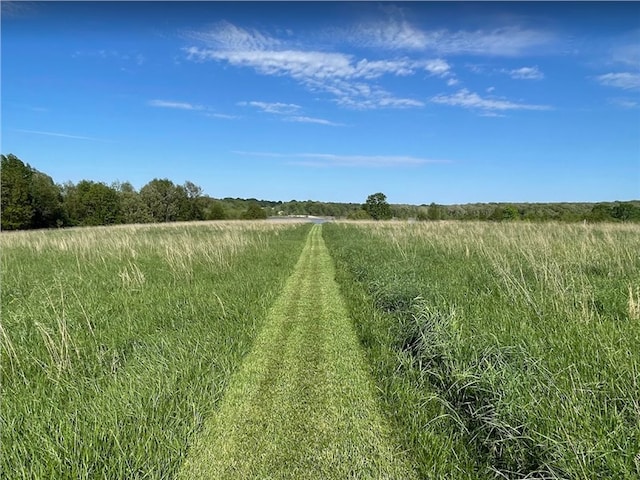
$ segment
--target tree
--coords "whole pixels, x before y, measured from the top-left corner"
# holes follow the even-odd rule
[[[611,214],[613,218],[623,221],[636,221],[640,220],[640,207],[635,205],[630,202],[616,202],[612,209]]]
[[[190,181],[186,181],[184,185],[178,188],[182,189],[184,193],[181,204],[179,219],[182,220],[204,220],[205,216],[202,200],[202,188]]]
[[[122,223],[126,224],[143,223],[148,223],[152,221],[151,215],[149,211],[148,207],[141,197],[141,196],[135,189],[132,184],[128,182],[114,184],[113,187],[118,193],[120,199],[121,219]]]
[[[120,199],[117,191],[103,183],[83,180],[74,186],[71,182],[65,186],[65,194],[64,201],[72,224],[76,225],[89,226],[108,225],[120,222]]]
[[[385,194],[379,192],[369,196],[362,208],[364,210],[375,220],[386,220],[392,218],[390,205],[387,203]]]
[[[432,202],[428,208],[427,213],[427,218],[430,220],[441,220],[443,216],[441,207],[438,205]]]
[[[221,202],[213,199],[209,197],[202,197],[204,217],[207,220],[219,220],[227,218],[225,210]]]
[[[366,211],[362,209],[358,209],[350,212],[346,217],[350,220],[371,220],[371,218],[370,214]]]
[[[591,221],[598,222],[611,221],[613,217],[612,216],[613,210],[611,206],[607,204],[603,203],[598,203],[593,206],[590,213],[589,212],[588,219]]]
[[[245,219],[266,219],[267,215],[266,211],[259,206],[257,202],[251,202],[248,207],[246,211],[243,213],[242,218]]]
[[[32,172],[31,168],[14,155],[10,154],[8,156],[2,155],[1,158],[1,228],[4,230],[11,230],[32,228],[32,219],[35,212],[32,204],[30,192],[30,187]]]
[[[61,188],[53,182],[52,178],[45,174],[34,169],[31,178],[30,191],[34,213],[32,224],[32,228],[42,228],[59,227],[68,222],[64,209]]]
[[[153,222],[170,222],[180,220],[179,216],[184,204],[187,200],[187,195],[185,190],[181,187],[177,186],[171,181],[167,179],[156,179],[151,181],[140,190],[140,194],[150,213]]]
[[[7,156],[1,155],[1,207],[2,215],[1,228],[6,230],[37,228],[45,228],[62,225],[67,222],[62,203],[61,188],[56,185],[50,177],[24,163],[14,155],[10,154]]]

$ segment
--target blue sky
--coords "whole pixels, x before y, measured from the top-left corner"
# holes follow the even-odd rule
[[[129,181],[138,189],[153,178],[168,178],[179,184],[191,179],[213,197],[363,202],[370,193],[384,191],[391,203],[424,203],[602,201],[640,199],[640,3],[616,3],[412,3],[324,2],[318,3],[2,2],[2,154],[12,153],[61,182],[87,179],[106,182]]]

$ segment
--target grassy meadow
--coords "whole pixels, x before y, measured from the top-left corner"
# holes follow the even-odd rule
[[[3,233],[0,237],[2,253],[2,286],[0,436],[2,448],[0,477],[14,479],[75,478],[174,478],[186,454],[190,443],[220,399],[231,376],[249,350],[267,312],[294,267],[310,227],[306,225],[257,222],[230,222],[85,228],[68,230]]]
[[[339,282],[380,388],[380,398],[422,478],[606,478],[631,479],[640,477],[640,227],[628,225],[583,225],[435,222],[418,224],[384,223],[326,225],[324,236],[337,264]]]
[[[380,417],[388,444],[398,448],[419,479],[636,479],[640,477],[640,226],[624,224],[540,224],[437,221],[433,222],[335,222],[318,227],[292,222],[213,222],[85,228],[23,232],[3,232],[0,237],[2,279],[0,337],[0,478],[167,479],[188,475],[188,455],[208,450],[207,423],[217,418],[238,419],[237,404],[252,412],[267,408],[268,432],[288,437],[272,442],[305,450],[305,439],[277,426],[281,403],[253,405],[224,395],[250,389],[255,382],[237,383],[253,365],[294,365],[288,370],[262,372],[266,386],[294,380],[270,392],[285,395],[294,392],[351,392],[356,381],[337,382],[333,369],[344,363],[326,354],[351,356],[356,349],[343,343],[350,337],[356,344],[370,387],[368,409]],[[338,410],[310,408],[315,404],[299,399],[329,429],[340,422],[324,420],[323,412],[340,411],[339,419],[358,418],[358,401],[344,403]],[[239,433],[234,422],[211,441],[211,446]],[[317,333],[339,321],[348,334]]]

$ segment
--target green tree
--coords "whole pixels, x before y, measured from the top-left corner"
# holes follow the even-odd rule
[[[591,211],[588,216],[589,221],[599,222],[610,221],[614,218],[612,217],[613,210],[610,205],[603,203],[598,203],[593,206]]]
[[[385,194],[379,192],[368,196],[366,203],[361,207],[375,220],[386,220],[392,218],[392,215],[390,205],[387,203]]]
[[[140,194],[150,213],[153,222],[170,222],[179,220],[183,213],[184,203],[187,199],[187,195],[185,191],[182,187],[176,185],[171,181],[167,179],[159,179],[155,178],[140,189]]]
[[[246,211],[243,213],[242,218],[245,219],[267,219],[267,214],[265,210],[259,206],[258,202],[251,202],[248,207]]]
[[[438,205],[432,202],[429,206],[427,212],[427,218],[432,221],[436,220],[440,220],[444,217],[443,216],[442,208]]]
[[[34,213],[32,224],[32,228],[42,228],[59,227],[67,223],[66,214],[64,209],[61,188],[53,182],[52,178],[41,172],[34,170],[31,177],[30,191]]]
[[[65,185],[65,195],[64,199],[66,207],[71,223],[75,225],[88,226],[107,225],[119,223],[121,219],[120,214],[120,199],[117,191],[103,183],[83,180],[76,185],[70,184]]]
[[[511,221],[516,220],[520,220],[520,214],[517,208],[513,205],[507,205],[504,209],[502,219],[505,220]]]
[[[186,181],[184,185],[178,188],[184,192],[181,196],[182,198],[179,219],[188,221],[195,220],[204,220],[205,216],[202,201],[202,188],[190,181]]]
[[[0,187],[1,197],[1,228],[4,230],[11,230],[31,228],[33,219],[35,212],[32,202],[30,190],[31,179],[33,174],[32,169],[14,155],[10,154],[8,156],[2,155],[0,165],[1,183]]]
[[[360,208],[361,209],[352,210],[347,216],[348,219],[353,220],[371,220],[371,218],[370,214],[366,211],[364,209]]]
[[[618,202],[613,206],[611,215],[616,219],[626,222],[629,221],[640,221],[640,207],[635,205],[630,202]]]
[[[1,202],[2,219],[1,228],[9,230],[15,229],[46,228],[56,226],[62,226],[66,221],[66,217],[62,202],[61,189],[49,176],[24,163],[14,155],[10,154],[7,156],[1,155]]]
[[[204,218],[207,220],[219,220],[227,218],[226,212],[222,203],[209,197],[202,197],[203,204]]]
[[[141,196],[135,189],[132,184],[128,182],[118,183],[113,185],[113,187],[118,193],[120,200],[120,208],[121,220],[124,224],[147,223],[151,222],[152,220],[148,207],[141,197]]]

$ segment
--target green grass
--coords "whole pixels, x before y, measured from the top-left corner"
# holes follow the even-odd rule
[[[580,226],[436,222],[422,225],[395,224],[327,225],[324,236],[338,266],[338,278],[381,392],[379,398],[424,478],[638,478],[640,472],[640,318],[638,307],[640,284],[640,231],[637,226],[620,225]]]
[[[1,478],[173,478],[185,457],[188,447],[224,394],[230,377],[249,351],[269,309],[290,274],[310,226],[247,222],[75,229],[60,231],[3,233],[0,237],[2,252],[1,394],[0,401]]]
[[[334,268],[321,236],[321,226],[314,226],[294,272],[271,311],[251,353],[233,380],[219,409],[209,421],[185,464],[181,478],[230,478],[325,479],[366,478],[408,479],[414,476],[401,453],[393,445],[389,430],[378,409],[364,358],[334,278]]]
[[[134,226],[6,233],[0,235],[2,280],[0,338],[0,478],[379,478],[490,479],[499,478],[636,479],[640,477],[640,227],[631,225],[502,224],[461,222],[328,224],[321,227],[260,222]]]

